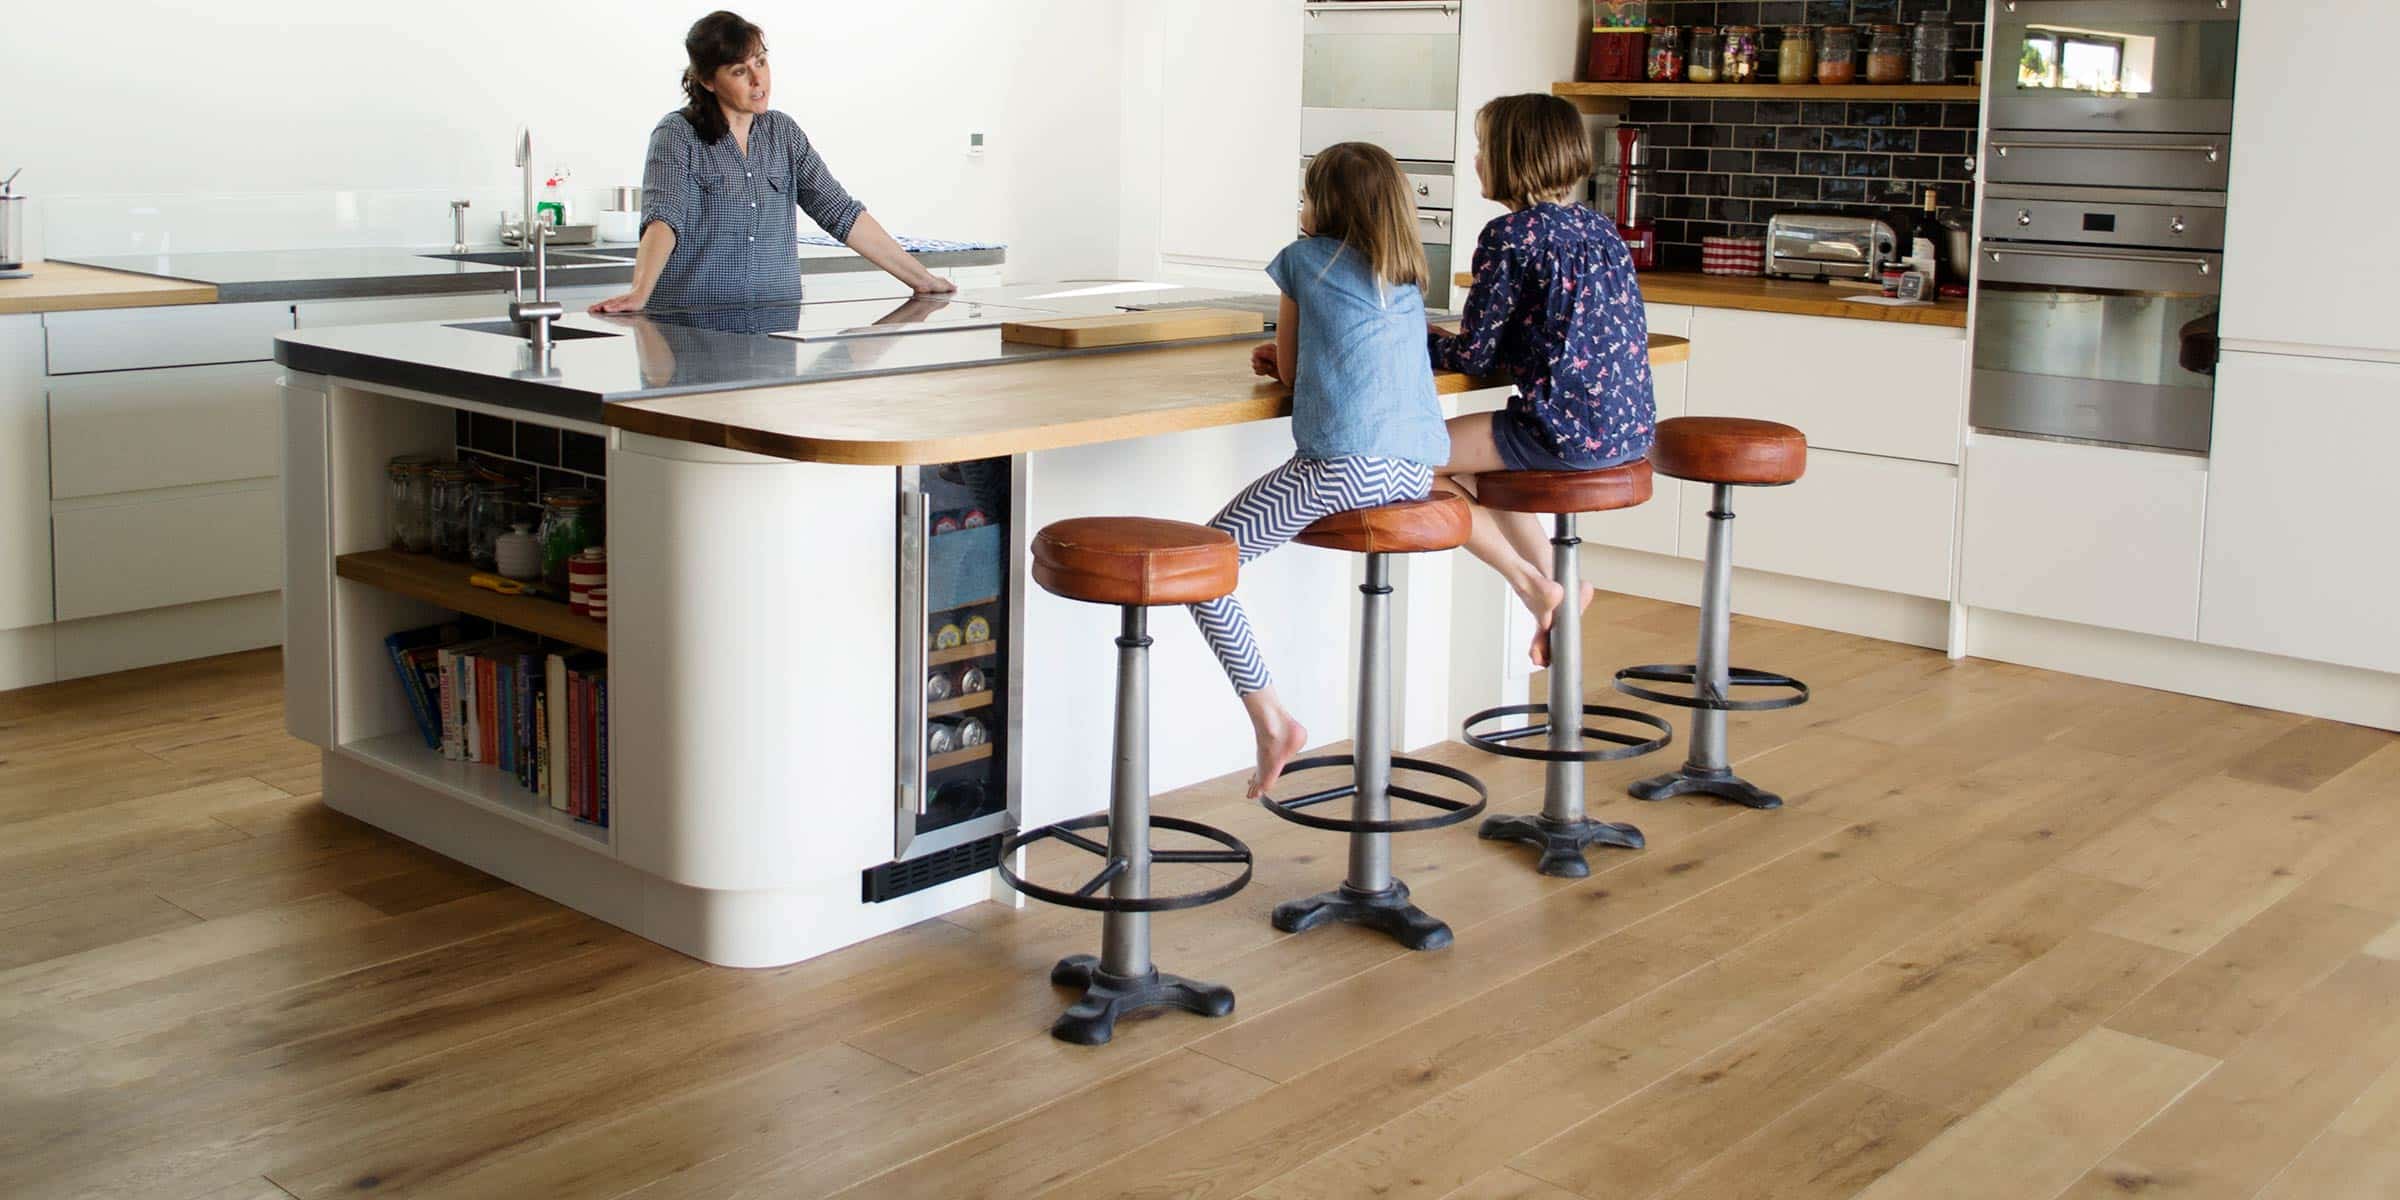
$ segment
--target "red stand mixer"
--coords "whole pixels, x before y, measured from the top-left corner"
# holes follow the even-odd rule
[[[1650,169],[1643,164],[1647,149],[1642,128],[1621,125],[1616,128],[1617,153],[1615,164],[1614,191],[1611,213],[1622,239],[1627,246],[1636,270],[1649,270],[1657,264],[1657,242],[1655,226],[1643,216],[1641,202],[1651,185]]]

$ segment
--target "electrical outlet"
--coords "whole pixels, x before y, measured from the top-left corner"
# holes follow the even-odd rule
[[[966,153],[971,157],[982,157],[985,149],[985,134],[981,132],[971,132],[969,136],[969,145]]]

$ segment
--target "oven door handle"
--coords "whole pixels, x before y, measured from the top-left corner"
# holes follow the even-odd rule
[[[1381,0],[1375,3],[1368,0],[1321,0],[1321,2],[1304,4],[1304,10],[1313,18],[1328,12],[1401,11],[1439,11],[1445,14],[1455,13],[1460,7],[1459,0]]]
[[[2025,247],[1995,247],[1987,245],[1984,250],[1990,261],[1997,263],[2006,255],[2012,255],[2092,261],[2194,267],[2201,276],[2212,275],[2212,265],[2208,259],[2187,256]]]
[[[1990,144],[1996,156],[2006,158],[2011,149],[2046,150],[2077,150],[2173,152],[2202,153],[2209,162],[2218,162],[2221,156],[2222,146],[2212,143],[2147,142],[2120,142],[2098,143],[2078,141],[2043,140],[2013,140],[1993,140]]]

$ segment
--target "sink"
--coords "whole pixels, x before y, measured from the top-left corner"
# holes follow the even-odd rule
[[[531,268],[533,263],[530,255],[522,250],[511,250],[426,254],[421,257],[507,268]],[[553,250],[547,255],[550,267],[590,265],[617,265],[615,257],[589,257],[581,253]]]
[[[509,337],[521,340],[531,340],[515,320],[500,319],[455,323],[450,323],[446,327]],[[550,328],[553,342],[621,336],[619,332],[586,329],[554,322]]]

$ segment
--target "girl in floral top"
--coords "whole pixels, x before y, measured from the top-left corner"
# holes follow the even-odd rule
[[[1430,358],[1439,367],[1481,376],[1505,369],[1517,388],[1504,411],[1462,416],[1449,421],[1451,457],[1438,474],[1472,496],[1477,473],[1501,470],[1593,470],[1645,457],[1653,442],[1655,417],[1645,312],[1628,251],[1609,218],[1567,200],[1593,166],[1582,117],[1570,103],[1551,95],[1527,94],[1496,98],[1479,111],[1476,167],[1484,195],[1511,210],[1483,229],[1473,258],[1474,278],[1457,334],[1430,332]],[[1548,572],[1549,538],[1533,515],[1490,511],[1477,505],[1469,550],[1500,573],[1540,622],[1530,653],[1535,664],[1548,664],[1547,631],[1565,593]],[[1587,584],[1577,602],[1589,606],[1594,590]]]

